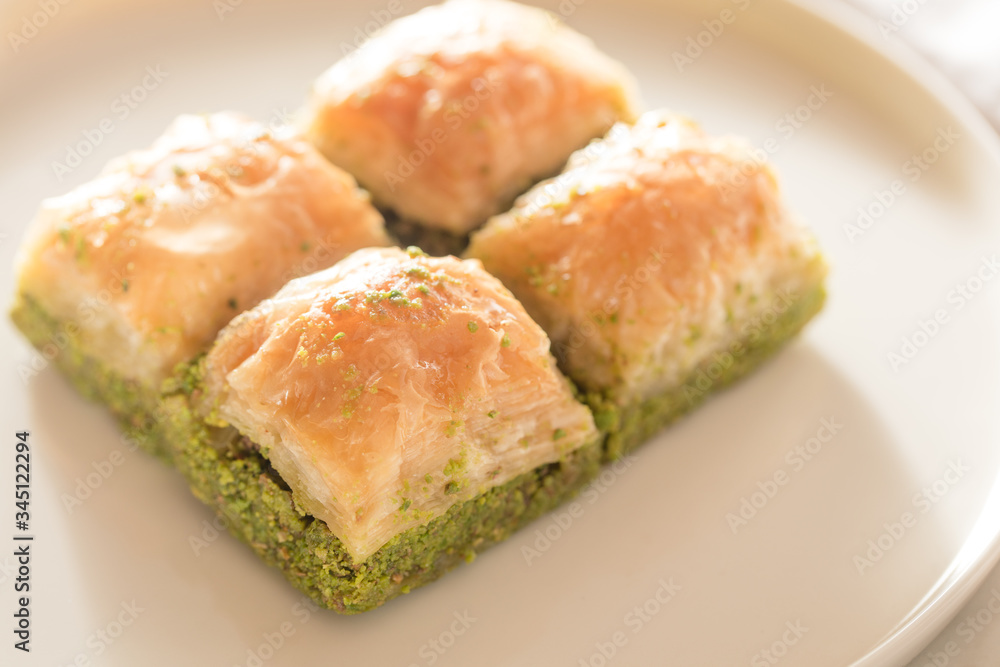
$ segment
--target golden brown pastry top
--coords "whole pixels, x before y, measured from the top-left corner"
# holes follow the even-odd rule
[[[504,0],[450,0],[391,23],[359,49],[334,65],[317,80],[304,118],[308,135],[329,159],[355,175],[381,205],[389,206],[402,216],[436,228],[464,234],[507,205],[532,182],[558,170],[572,151],[604,133],[616,120],[632,120],[636,112],[636,83],[623,67],[596,49],[590,40],[567,27],[547,12]]]
[[[179,363],[201,352],[233,316],[255,304],[298,274],[326,267],[356,248],[388,244],[381,217],[351,177],[330,164],[305,141],[288,133],[276,134],[256,122],[231,113],[179,117],[148,150],[133,152],[111,162],[96,179],[63,196],[46,200],[29,231],[19,262],[19,290],[37,301],[56,320],[77,325],[89,351],[122,375],[156,384]]]
[[[206,405],[216,419],[232,424],[258,444],[306,509],[327,523],[355,558],[361,561],[398,533],[440,515],[449,507],[561,456],[598,437],[589,411],[576,400],[550,355],[548,338],[504,287],[475,261],[431,257],[395,249],[361,249],[330,269],[295,280],[273,297],[236,319],[221,335],[205,361]]]
[[[794,294],[822,279],[823,266],[810,235],[785,211],[773,172],[741,139],[711,137],[691,120],[662,111],[645,113],[634,126],[616,125],[607,137],[574,154],[562,175],[541,183],[520,198],[512,210],[493,219],[473,238],[467,255],[478,258],[509,287],[553,339],[555,351],[573,379],[588,389],[613,390],[627,396],[651,396],[682,380],[697,362],[738,336],[746,321],[772,302],[779,289]]]

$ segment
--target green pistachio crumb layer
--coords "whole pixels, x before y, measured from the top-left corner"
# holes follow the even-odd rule
[[[11,319],[48,362],[52,363],[68,377],[78,391],[87,398],[105,403],[116,417],[127,435],[136,441],[147,451],[170,463],[170,447],[164,441],[157,415],[160,405],[160,393],[158,389],[131,379],[124,378],[108,369],[86,350],[75,324],[55,320],[30,295],[18,294],[11,312]]]
[[[250,545],[265,562],[280,569],[291,583],[323,607],[350,614],[371,610],[390,599],[433,580],[492,545],[502,541],[525,524],[556,507],[577,492],[600,471],[601,447],[599,441],[586,445],[557,462],[540,467],[451,508],[444,515],[399,534],[366,560],[356,564],[323,521],[315,520],[296,503],[292,493],[250,441],[231,430],[209,427],[189,413],[187,396],[175,395],[165,401],[178,442],[184,442],[176,458],[197,497],[212,507],[225,519],[231,533]]]
[[[697,368],[683,384],[647,401],[620,401],[610,392],[585,395],[605,440],[586,445],[557,462],[540,467],[451,508],[445,515],[398,535],[365,561],[356,564],[324,523],[308,515],[256,446],[234,430],[209,427],[190,407],[200,392],[200,366],[197,361],[183,367],[160,388],[154,389],[120,377],[89,355],[72,328],[51,318],[31,297],[19,296],[11,314],[16,325],[38,349],[70,378],[82,394],[108,404],[126,432],[147,450],[179,469],[190,483],[193,493],[223,517],[231,533],[245,542],[269,564],[279,568],[292,584],[322,606],[344,613],[357,613],[375,608],[390,599],[433,580],[488,547],[502,541],[530,521],[563,503],[597,475],[601,462],[619,458],[666,425],[695,408],[713,392],[743,377],[786,343],[821,309],[826,293],[818,285],[790,307],[763,334],[740,341],[740,350],[727,365],[715,359]]]
[[[708,359],[693,370],[682,384],[651,398],[643,400],[622,401],[612,392],[588,392],[583,397],[594,413],[596,425],[606,436],[604,457],[606,461],[619,458],[635,448],[661,429],[694,409],[713,393],[735,382],[748,374],[770,357],[796,335],[813,316],[821,310],[825,300],[825,291],[822,284],[817,284],[793,303],[772,324],[762,331],[757,330],[737,341],[735,353],[726,352]]]
[[[120,377],[87,354],[78,337],[45,313],[33,299],[21,296],[12,311],[12,319],[35,346],[50,353],[51,359],[85,396],[107,403],[127,434],[152,453],[181,470],[195,495],[221,515],[231,533],[249,545],[265,562],[280,569],[292,584],[322,606],[349,614],[373,609],[390,599],[433,580],[492,545],[502,541],[525,524],[556,507],[575,494],[600,471],[601,443],[597,440],[565,456],[562,460],[537,468],[451,508],[446,514],[400,534],[363,562],[356,564],[324,522],[314,519],[297,504],[291,491],[254,444],[230,428],[209,427],[190,407],[200,390],[200,363],[185,364],[158,392]]]

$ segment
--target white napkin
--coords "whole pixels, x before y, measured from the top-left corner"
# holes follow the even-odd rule
[[[881,32],[890,39],[899,39],[907,43],[948,76],[981,110],[996,128],[1000,129],[1000,0],[844,0],[870,15],[879,25]]]

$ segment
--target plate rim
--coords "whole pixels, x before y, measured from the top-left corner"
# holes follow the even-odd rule
[[[940,634],[973,596],[1000,560],[1000,469],[970,532],[965,535],[958,553],[935,584],[900,623],[880,639],[862,656],[851,663],[850,667],[872,667],[889,664],[904,665],[910,662]],[[879,40],[874,38],[878,20],[843,0],[833,3],[816,0],[777,0],[777,2],[802,10],[836,30],[855,39],[933,97],[950,114],[970,132],[971,137],[990,158],[1000,174],[1000,133],[966,95],[938,68],[894,34]],[[983,543],[972,559],[962,554],[978,541]]]
[[[973,528],[961,541],[959,552],[936,583],[900,623],[868,649],[866,653],[851,663],[852,667],[868,667],[887,664],[904,664],[919,654],[947,625],[976,592],[1000,559],[1000,470],[998,470],[985,502],[980,508]],[[769,0],[768,5],[782,12],[782,6],[803,12],[844,36],[857,40],[860,48],[865,48],[926,92],[960,123],[1000,173],[1000,134],[965,94],[935,66],[897,37],[879,38],[876,20],[842,0],[832,3],[821,0]],[[680,12],[680,4],[662,0],[644,0]],[[8,6],[11,12],[30,3],[11,2]],[[750,34],[750,39],[766,45],[765,38]],[[971,546],[976,546],[975,553],[963,556]],[[91,11],[96,11],[110,2],[99,3]]]

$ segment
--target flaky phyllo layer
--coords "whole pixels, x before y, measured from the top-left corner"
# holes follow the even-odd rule
[[[633,126],[617,124],[605,138],[574,154],[562,175],[541,183],[521,197],[511,211],[494,218],[473,237],[468,255],[481,259],[488,270],[503,280],[553,340],[553,348],[570,377],[582,387],[624,403],[652,398],[683,383],[693,370],[717,353],[736,357],[767,334],[767,328],[800,299],[809,296],[821,285],[826,269],[810,235],[793,220],[782,204],[774,174],[741,139],[709,137],[692,121],[663,112],[649,112]]]
[[[291,282],[274,297],[236,319],[223,332],[204,361],[205,398],[203,408],[213,422],[232,425],[258,445],[307,511],[325,522],[355,560],[363,560],[397,534],[442,514],[451,506],[561,457],[598,437],[589,410],[575,400],[569,384],[556,369],[547,337],[506,289],[475,261],[428,257],[416,250],[372,249],[357,252],[330,269]]]
[[[601,135],[617,120],[632,120],[636,113],[637,84],[624,67],[599,51],[590,40],[564,25],[551,13],[503,0],[450,0],[393,22],[353,53],[336,63],[316,81],[303,120],[309,137],[330,160],[356,176],[380,204],[428,227],[463,235],[503,209],[532,183],[557,171],[572,151]]]
[[[231,112],[178,118],[149,149],[128,154],[109,163],[97,178],[60,197],[46,200],[28,232],[18,260],[18,308],[28,300],[64,325],[80,349],[122,377],[155,389],[176,367],[204,350],[233,316],[272,294],[291,278],[330,265],[357,248],[389,244],[381,217],[350,176],[328,163],[309,143],[284,130],[275,131]]]

